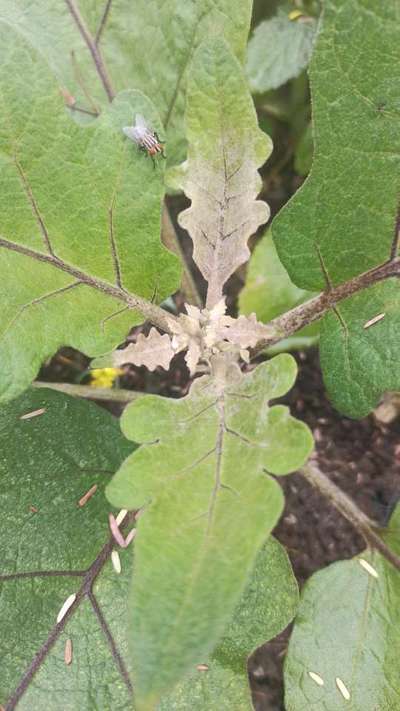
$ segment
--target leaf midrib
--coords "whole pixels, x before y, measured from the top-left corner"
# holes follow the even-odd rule
[[[76,611],[84,600],[88,599],[111,649],[113,658],[119,670],[121,676],[130,694],[132,694],[133,690],[128,671],[115,643],[114,639],[93,592],[93,586],[97,578],[104,567],[116,545],[114,540],[111,536],[105,545],[101,548],[100,552],[88,569],[72,571],[34,571],[30,573],[17,573],[10,576],[0,577],[0,581],[6,582],[8,580],[22,578],[61,576],[61,575],[79,577],[83,578],[82,584],[76,592],[76,599],[61,620],[53,626],[46,640],[41,646],[21,678],[20,682],[7,701],[4,711],[14,711],[22,697],[28,689],[33,677],[39,669],[63,631],[68,621]],[[133,520],[131,514],[121,526],[126,525]]]
[[[175,646],[173,642],[176,629],[180,627],[180,623],[186,612],[194,588],[196,584],[206,556],[208,552],[208,546],[210,539],[210,530],[214,513],[215,503],[221,483],[220,479],[222,462],[222,452],[223,438],[225,430],[224,409],[224,394],[222,394],[214,404],[218,413],[218,423],[215,448],[217,455],[216,460],[215,481],[211,496],[207,515],[208,519],[207,528],[203,536],[202,543],[196,563],[191,575],[189,584],[186,586],[184,598],[180,606],[178,615],[174,618],[174,622],[170,629],[169,637],[163,645],[166,655],[171,654]]]
[[[92,288],[127,304],[128,308],[136,309],[144,316],[148,318],[155,324],[167,332],[171,331],[167,320],[174,320],[177,318],[172,314],[167,316],[163,310],[138,295],[115,286],[106,281],[90,275],[78,268],[53,255],[48,255],[7,239],[0,237],[0,246],[11,251],[16,252],[37,261],[47,263],[57,269],[73,276],[80,282]]]

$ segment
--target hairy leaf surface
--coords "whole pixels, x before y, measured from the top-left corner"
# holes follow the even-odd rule
[[[338,407],[352,416],[364,416],[375,406],[384,390],[397,390],[400,386],[400,292],[398,279],[390,279],[384,283],[373,286],[345,301],[337,307],[336,312],[329,313],[322,322],[320,359],[324,374],[324,380]],[[343,389],[339,391],[339,383]]]
[[[131,711],[133,703],[123,670],[128,670],[126,606],[131,569],[132,551],[118,549],[122,567],[121,575],[116,573],[110,561],[112,548],[107,520],[109,508],[104,496],[104,487],[113,472],[135,446],[121,437],[116,420],[95,405],[43,389],[28,392],[0,410],[0,438],[3,455],[0,470],[2,561],[0,571],[0,641],[2,664],[0,679],[0,703],[4,706],[16,699],[15,692],[33,659],[41,652],[43,657],[34,664],[35,673],[26,678],[26,690],[19,698],[17,708],[25,710],[44,707],[52,711],[91,711],[95,708]],[[217,683],[225,684],[226,695],[243,710],[250,699],[245,666],[246,657],[255,646],[278,633],[293,618],[298,600],[297,585],[285,552],[277,542],[270,539],[258,555],[252,575],[223,640],[208,661],[210,671],[205,675],[197,672],[168,699],[169,709],[204,708],[207,699],[215,698]],[[86,592],[80,596],[52,645],[45,641],[56,631],[56,617],[66,598],[80,589],[84,581],[93,583],[93,599]],[[64,661],[66,639],[72,640],[72,662],[68,667]],[[77,503],[95,484],[97,489],[82,507]],[[96,612],[93,601],[98,603],[100,618]]]
[[[269,218],[269,210],[266,204],[255,199],[262,185],[257,170],[266,160],[272,149],[271,140],[259,129],[253,104],[239,63],[231,53],[225,42],[214,40],[205,43],[199,48],[192,63],[188,87],[186,117],[186,133],[189,144],[187,169],[181,186],[192,202],[191,207],[180,215],[179,222],[190,233],[194,248],[193,257],[208,284],[207,307],[212,308],[220,301],[224,284],[229,277],[251,255],[246,243],[253,232]]]
[[[295,614],[298,603],[298,587],[285,549],[271,536],[257,556],[255,565],[249,581],[222,640],[215,649],[205,665],[203,664],[182,683],[178,685],[174,693],[163,698],[159,707],[160,711],[204,711],[253,711],[247,672],[247,657],[255,648],[273,637],[285,628]]]
[[[118,654],[126,659],[125,625],[127,588],[131,572],[131,550],[120,551],[122,573],[118,576],[110,563],[111,545],[107,516],[109,508],[103,492],[110,476],[134,447],[121,436],[117,420],[95,405],[47,390],[28,392],[0,410],[0,438],[2,455],[0,465],[0,495],[2,506],[0,521],[2,548],[0,571],[0,645],[1,649],[0,702],[5,707],[19,697],[14,694],[34,659],[33,674],[27,674],[25,691],[16,706],[23,711],[44,708],[54,711],[90,711],[111,708],[126,711],[132,708],[131,694],[127,682],[126,662],[120,663]],[[81,589],[87,571],[86,583],[93,583],[93,594],[105,623],[99,619],[87,590],[79,595],[69,618],[57,627],[56,618],[66,598]],[[73,657],[70,667],[64,663],[64,647],[67,639],[72,639]],[[79,506],[78,501],[95,484],[98,488],[84,506]],[[111,634],[107,641],[105,624]]]
[[[161,299],[179,287],[179,270],[176,258],[160,244],[160,207],[163,194],[161,165],[155,171],[150,161],[123,136],[121,127],[130,122],[133,110],[150,115],[158,122],[154,107],[138,92],[121,93],[97,121],[89,127],[78,127],[67,114],[53,78],[41,57],[5,24],[0,24],[1,53],[0,84],[2,99],[0,106],[0,263],[1,279],[0,296],[3,306],[0,346],[0,389],[4,398],[16,395],[33,379],[43,361],[63,345],[70,345],[92,356],[108,351],[123,339],[129,325],[144,318],[123,308],[125,304],[106,291],[119,285],[143,297]]]
[[[245,285],[239,296],[239,308],[241,314],[248,315],[255,312],[259,320],[265,323],[312,297],[311,293],[297,287],[291,281],[276,252],[270,231],[269,230],[257,244],[251,256],[247,272]],[[293,348],[306,347],[315,342],[319,330],[317,325],[312,325],[300,331],[291,338],[285,339],[275,347],[283,350]]]
[[[398,67],[400,60],[400,8],[397,0],[372,5],[368,0],[326,0],[323,22],[311,65],[310,75],[312,92],[315,153],[310,177],[274,222],[273,233],[278,252],[294,283],[303,289],[318,290],[327,288],[327,284],[336,285],[385,261],[398,250],[393,242],[399,195],[400,153],[400,116]],[[388,313],[376,335],[373,328],[363,332],[359,317],[360,301],[355,296],[333,310],[323,328],[321,354],[325,375],[333,401],[342,411],[352,416],[363,416],[375,405],[380,392],[400,385],[398,358],[392,359],[400,336],[394,314],[398,300],[398,282],[393,279],[393,285],[379,285],[362,298],[362,311],[368,311],[367,320],[380,313],[390,294]],[[334,320],[338,338],[336,344],[328,334]],[[335,368],[335,359],[340,351],[341,363]],[[335,377],[328,372],[335,369]]]
[[[146,508],[139,520],[136,542],[135,573],[130,604],[132,654],[138,708],[153,708],[160,696],[172,688],[187,670],[206,659],[223,632],[244,587],[258,551],[278,519],[282,509],[283,497],[280,487],[268,473],[285,474],[301,465],[312,450],[312,438],[306,426],[291,417],[285,406],[269,407],[269,401],[284,394],[293,384],[296,372],[294,360],[287,354],[259,366],[247,376],[234,369],[235,378],[225,386],[206,376],[195,381],[188,396],[177,401],[149,395],[126,409],[122,419],[123,430],[128,437],[142,444],[136,455],[127,459],[108,487],[107,494],[112,503],[129,509]]]
[[[166,334],[161,335],[155,328],[151,328],[148,337],[141,333],[134,344],[129,344],[126,348],[115,351],[113,358],[114,365],[118,366],[128,363],[132,363],[138,366],[145,365],[149,371],[154,371],[159,365],[167,371],[175,353],[172,346],[170,337]]]
[[[311,55],[316,26],[316,21],[310,17],[305,21],[291,21],[288,16],[280,15],[264,21],[257,26],[249,42],[246,71],[252,91],[260,93],[275,89],[298,75],[307,65]]]
[[[400,650],[398,623],[400,612],[400,584],[398,571],[377,552],[365,552],[349,561],[342,561],[314,574],[304,589],[298,615],[290,641],[285,673],[286,695],[286,707],[288,711],[338,711],[344,709],[370,711],[391,711],[398,708],[400,703],[400,687],[398,671],[398,661]],[[390,523],[386,541],[396,552],[400,553],[400,508],[396,509]],[[338,689],[337,677],[345,684],[350,696],[347,701]],[[376,572],[377,578],[360,565],[360,559],[368,562]],[[325,681],[322,687],[309,676],[310,671],[318,674]]]
[[[311,169],[313,160],[313,152],[314,146],[311,123],[308,123],[305,128],[300,137],[295,150],[294,161],[294,168],[297,174],[306,178]]]
[[[107,67],[114,90],[136,89],[151,97],[161,117],[166,133],[169,158],[175,163],[184,158],[184,139],[183,122],[184,100],[188,68],[195,49],[210,33],[224,37],[238,58],[243,61],[250,23],[252,4],[251,0],[160,0],[151,3],[146,0],[116,0],[110,3],[109,12],[102,23],[107,1],[78,0],[77,5],[88,28],[95,37],[102,26],[99,45]],[[28,39],[45,57],[56,74],[59,81],[77,100],[77,105],[89,109],[100,109],[107,104],[107,97],[95,71],[91,57],[64,0],[49,0],[33,3],[28,0],[17,0],[11,3],[6,0],[0,0],[0,15]]]

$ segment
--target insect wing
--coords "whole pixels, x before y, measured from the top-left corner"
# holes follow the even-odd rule
[[[134,126],[127,126],[127,127],[123,127],[123,133],[130,139],[136,143],[140,143],[140,137],[138,137]]]
[[[146,121],[142,115],[140,114],[136,114],[135,117],[135,126],[140,129],[147,131],[149,131],[150,130]]]

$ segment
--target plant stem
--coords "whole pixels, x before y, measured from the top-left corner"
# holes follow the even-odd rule
[[[203,303],[192,274],[187,262],[170,216],[169,210],[166,203],[164,203],[162,218],[162,240],[163,244],[179,257],[182,264],[184,272],[182,280],[182,288],[186,296],[189,303],[198,306],[200,309],[203,308]]]
[[[120,287],[112,285],[107,282],[87,274],[81,270],[57,257],[53,254],[45,254],[6,239],[0,237],[0,246],[32,258],[32,259],[50,264],[56,268],[76,278],[78,282],[87,285],[120,301],[126,304],[128,308],[139,311],[145,319],[149,320],[156,326],[167,333],[170,332],[170,325],[171,320],[176,320],[176,317],[142,297],[131,293]]]
[[[108,16],[111,8],[112,0],[107,0],[107,2],[100,22],[99,27],[96,33],[95,40],[94,39],[96,47],[98,45],[107,22]]]
[[[115,95],[109,76],[102,58],[100,50],[86,25],[86,24],[74,0],[65,0],[67,6],[89,50],[91,54],[98,74],[100,78],[108,98],[111,103]]]
[[[88,399],[110,401],[122,403],[128,403],[143,396],[144,393],[124,389],[104,388],[98,388],[87,385],[80,385],[68,383],[37,381],[33,381],[32,386],[36,388],[49,388],[76,397],[82,397]]]
[[[329,500],[342,515],[349,520],[360,533],[368,544],[375,549],[396,568],[400,571],[400,557],[388,547],[382,538],[374,531],[380,527],[360,510],[356,504],[320,470],[316,464],[312,462],[308,462],[299,472],[307,481]]]
[[[266,338],[259,342],[252,353],[253,356],[268,347],[291,335],[300,329],[322,318],[336,304],[358,292],[388,278],[400,276],[400,257],[395,257],[386,262],[343,283],[326,291],[270,321],[267,325],[271,328],[272,333],[271,337]]]

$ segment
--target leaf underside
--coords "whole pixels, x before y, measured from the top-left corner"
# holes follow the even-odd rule
[[[148,159],[122,135],[121,127],[131,122],[133,112],[138,111],[152,117],[154,126],[160,125],[153,105],[139,92],[123,92],[93,125],[84,127],[76,125],[67,114],[56,84],[43,58],[7,26],[0,23],[1,58],[0,81],[2,100],[0,107],[0,296],[3,306],[0,340],[0,392],[5,399],[15,396],[34,378],[42,362],[61,346],[69,345],[92,356],[109,351],[123,339],[130,325],[144,320],[142,316],[127,309],[125,304],[105,291],[103,287],[121,286],[143,297],[162,300],[179,286],[179,262],[160,244],[160,213],[163,190],[161,165],[155,171]],[[43,261],[55,257],[58,264]]]
[[[305,587],[290,642],[285,671],[285,699],[287,711],[336,711],[348,709],[352,711],[392,711],[400,707],[400,687],[398,671],[398,661],[400,650],[398,623],[400,612],[400,585],[398,571],[377,552],[366,552],[349,561],[338,562],[314,574]],[[400,508],[397,508],[390,521],[386,543],[399,554]],[[345,684],[351,698],[345,700],[338,687],[337,678]],[[372,565],[378,577],[372,575],[359,564],[363,559]],[[317,673],[325,684],[319,685],[310,677],[309,672]]]
[[[397,0],[372,5],[368,0],[326,0],[321,29],[311,62],[310,77],[313,102],[313,128],[315,151],[310,177],[273,223],[272,231],[279,255],[293,282],[303,289],[320,290],[340,283],[386,261],[397,248],[394,238],[399,196],[400,150],[400,117],[398,67],[400,60],[400,9]],[[388,283],[380,284],[337,305],[322,323],[321,358],[325,380],[334,403],[342,412],[354,417],[364,416],[372,409],[383,391],[400,386],[400,371],[397,345],[400,335],[397,316],[400,304],[399,282],[393,279]],[[364,324],[382,312],[386,317],[370,328],[364,329]]]
[[[266,473],[285,474],[302,465],[312,449],[312,438],[306,426],[292,418],[284,406],[269,407],[269,400],[280,396],[291,387],[297,369],[290,355],[282,355],[257,367],[250,375],[243,376],[237,371],[237,379],[218,392],[214,381],[206,376],[195,381],[188,396],[179,400],[170,400],[155,396],[145,397],[126,410],[122,420],[123,430],[128,437],[143,445],[134,456],[127,459],[108,487],[107,494],[113,504],[131,509],[147,507],[140,519],[136,541],[135,575],[130,599],[132,652],[137,705],[139,709],[153,708],[161,696],[172,688],[189,668],[204,661],[221,635],[244,587],[258,551],[282,511],[283,498],[280,486]]]

